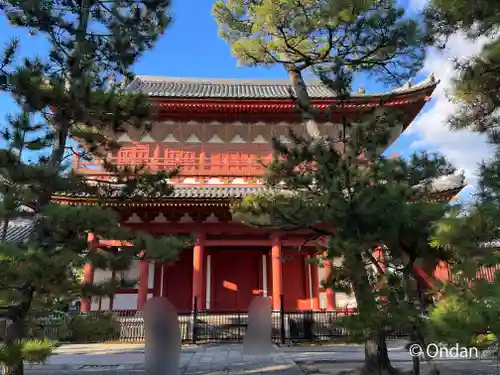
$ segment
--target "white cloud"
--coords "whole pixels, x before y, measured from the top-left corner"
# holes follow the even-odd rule
[[[419,11],[423,9],[427,4],[427,0],[409,0],[408,7],[411,10],[415,10]]]
[[[488,149],[485,136],[466,130],[457,132],[450,130],[447,124],[447,119],[456,111],[456,105],[450,102],[447,95],[452,87],[452,79],[455,75],[452,59],[456,58],[461,59],[470,57],[478,53],[487,40],[471,41],[467,39],[461,34],[453,35],[445,51],[430,50],[424,65],[423,72],[428,74],[433,73],[440,82],[432,96],[430,107],[417,118],[407,130],[419,136],[420,140],[413,143],[411,148],[425,149],[433,148],[445,156],[457,168],[464,169],[469,186],[474,185],[477,177],[477,164],[488,156]],[[423,4],[421,0],[412,0],[416,3]]]

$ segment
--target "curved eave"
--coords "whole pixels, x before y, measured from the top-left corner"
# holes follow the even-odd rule
[[[250,79],[228,78],[198,78],[176,77],[148,76],[137,75],[131,83],[122,87],[125,93],[140,93],[159,100],[170,100],[179,99],[183,100],[197,99],[209,101],[223,101],[228,102],[242,100],[246,102],[255,100],[268,102],[275,100],[290,101],[290,94],[294,89],[289,79]],[[432,73],[421,82],[414,84],[410,81],[404,86],[395,89],[389,92],[366,94],[363,89],[351,94],[354,100],[377,100],[382,97],[393,96],[407,96],[421,93],[427,90],[432,91],[438,83]],[[331,102],[335,100],[336,93],[320,81],[306,81],[306,87],[309,97],[313,101],[327,100]]]
[[[233,198],[229,197],[223,198],[197,198],[193,199],[179,198],[163,198],[152,200],[111,200],[101,201],[96,198],[90,197],[77,197],[52,195],[52,203],[75,206],[88,206],[99,205],[105,207],[134,207],[149,208],[172,207],[229,207],[231,202],[240,198]],[[453,201],[464,187],[445,192],[433,193],[428,199],[433,202],[442,201]]]
[[[401,104],[413,101],[424,100],[431,95],[439,83],[439,81],[433,81],[412,87],[398,89],[389,92],[370,94],[365,94],[353,93],[351,97],[343,103],[347,106],[361,106],[378,105],[383,98],[387,103],[394,103]],[[161,104],[188,104],[193,103],[217,105],[241,105],[245,106],[260,105],[278,105],[283,104],[294,105],[291,97],[285,98],[269,98],[239,97],[221,97],[173,96],[156,96],[150,94],[151,99],[155,102]],[[314,97],[310,99],[313,105],[318,106],[329,106],[340,101],[334,97]]]
[[[104,207],[142,207],[146,208],[163,207],[188,207],[192,206],[201,207],[228,207],[231,201],[238,198],[213,198],[209,199],[205,198],[194,199],[176,198],[163,198],[152,200],[136,200],[132,199],[128,200],[112,200],[100,201],[96,198],[92,197],[77,197],[53,195],[52,198],[53,203],[76,206],[79,205],[100,205]]]
[[[296,108],[296,104],[290,99],[248,99],[240,98],[236,99],[204,98],[163,98],[158,97],[152,99],[159,107],[160,111],[178,111],[182,112],[195,111],[224,112],[247,112],[251,113],[290,112]],[[437,84],[436,82],[430,86],[413,91],[396,92],[372,96],[365,95],[361,96],[354,96],[342,104],[344,109],[349,110],[362,110],[377,107],[381,105],[389,107],[399,107],[414,104],[419,104],[422,106],[429,100]],[[333,98],[327,99],[313,99],[311,102],[313,107],[324,111],[340,101]]]
[[[201,121],[229,121],[250,122],[261,121],[273,123],[282,121],[289,122],[301,121],[301,117],[294,102],[290,99],[244,99],[196,98],[162,98],[152,99],[158,106],[158,114],[160,118],[167,120],[185,120],[189,119]],[[404,128],[409,125],[422,109],[426,102],[430,100],[431,95],[437,84],[436,82],[418,89],[377,95],[364,95],[354,96],[343,104],[344,114],[354,119],[363,112],[380,106],[397,108],[408,115],[403,124]],[[312,99],[312,107],[325,112],[338,101],[334,99]],[[325,116],[325,121],[338,122],[342,120],[339,111],[332,111],[328,119]]]

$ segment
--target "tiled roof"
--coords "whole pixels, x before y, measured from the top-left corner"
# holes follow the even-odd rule
[[[459,170],[453,174],[441,176],[432,181],[432,185],[431,190],[437,193],[450,191],[458,189],[461,189],[465,187],[465,176],[463,170]]]
[[[263,187],[257,186],[250,187],[248,186],[197,186],[199,187],[194,186],[190,187],[175,187],[173,194],[169,197],[176,198],[210,198],[214,199],[235,198],[240,198],[261,191]]]
[[[132,82],[124,90],[128,92],[139,92],[153,97],[182,98],[247,99],[290,99],[290,80],[254,80],[232,79],[181,78],[146,76],[136,76]],[[335,99],[335,93],[319,82],[311,82],[306,86],[311,99]],[[437,85],[433,76],[429,76],[427,79],[416,85],[410,85],[394,90],[393,93],[401,93],[410,92]],[[358,93],[353,96],[379,96],[389,93],[371,94],[365,94]]]
[[[164,197],[157,197],[155,198],[182,199],[217,199],[240,198],[257,192],[262,191],[263,187],[259,186],[211,186],[194,185],[190,186],[176,186],[172,194]],[[54,195],[57,197],[69,197],[80,198],[91,197],[87,192],[79,193],[70,193],[60,192]],[[116,197],[120,197],[120,192],[118,188],[116,191]]]
[[[9,222],[6,237],[6,242],[10,242],[21,243],[26,241],[30,238],[33,229],[33,225],[31,221],[27,220],[16,220]],[[4,224],[0,222],[0,228]]]
[[[156,197],[162,199],[225,199],[240,198],[263,191],[265,188],[262,186],[221,186],[194,185],[190,186],[175,186],[173,194],[163,197]],[[432,193],[438,193],[455,192],[461,190],[465,185],[463,174],[459,173],[443,176],[437,179],[432,183],[431,190]],[[54,197],[64,197],[83,198],[90,196],[86,193],[58,193]],[[119,190],[117,190],[117,196],[119,196]]]

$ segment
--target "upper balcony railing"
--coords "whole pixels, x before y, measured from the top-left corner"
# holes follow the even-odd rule
[[[196,157],[188,156],[174,158],[140,157],[131,157],[127,158],[117,157],[110,157],[109,161],[115,165],[119,166],[130,165],[145,165],[151,172],[168,171],[180,166],[180,174],[184,176],[257,176],[263,175],[264,170],[261,163],[267,163],[271,160],[272,156],[261,157],[255,156],[251,156],[242,154],[235,158],[235,155],[227,156],[216,156],[208,157],[201,155]],[[79,173],[91,175],[105,175],[110,174],[103,169],[101,160],[87,161],[75,157],[73,161],[73,170]]]

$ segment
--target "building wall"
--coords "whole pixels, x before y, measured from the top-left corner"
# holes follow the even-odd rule
[[[114,311],[123,310],[136,310],[137,306],[137,293],[131,294],[117,294],[114,296],[113,309]],[[109,306],[110,301],[108,297],[103,297],[100,302],[98,297],[92,301],[91,310],[94,311],[109,311],[110,304]],[[148,299],[153,297],[152,293],[148,293]]]
[[[335,292],[335,300],[336,308],[356,308],[357,306],[356,299],[355,301],[354,295],[350,295],[346,293],[342,292]],[[327,309],[327,303],[326,292],[320,292],[320,309]],[[323,267],[319,267],[319,274],[320,286],[326,278],[326,274],[327,270]],[[333,264],[337,266],[341,264],[341,258],[336,258]]]
[[[113,310],[134,310],[137,306],[137,291],[132,289],[127,293],[119,293],[114,296]],[[94,297],[92,300],[91,311],[105,310],[109,310],[109,297]],[[94,275],[94,281],[96,284],[111,279],[111,271],[107,270],[96,269]],[[134,279],[138,279],[139,271],[139,261],[133,261],[133,262],[129,270],[124,273],[124,278],[132,280]],[[149,273],[148,288],[153,288],[155,268],[154,264],[149,264]],[[137,288],[136,284],[135,288]]]
[[[227,311],[239,310],[243,311],[247,310],[254,296],[261,295],[262,285],[262,262],[261,252],[257,251],[241,251],[236,249],[232,250],[216,250],[211,252],[211,297],[210,306],[212,310]]]
[[[108,134],[123,145],[117,153],[110,155],[112,162],[119,165],[128,164],[146,164],[154,170],[169,170],[182,164],[182,182],[188,183],[193,180],[199,180],[200,173],[207,178],[203,183],[217,183],[218,177],[224,176],[229,177],[232,182],[261,175],[262,169],[257,159],[272,157],[271,141],[274,136],[285,143],[289,142],[289,128],[299,135],[305,132],[303,123],[271,122],[247,122],[185,121],[158,121],[146,135],[142,130],[130,129],[127,134],[116,135]],[[337,123],[328,122],[319,124],[320,132],[334,138],[338,137],[342,127]],[[399,137],[403,129],[402,125],[396,127],[392,130],[390,144]],[[74,169],[78,170],[83,166],[75,159]],[[381,147],[380,154],[384,151],[386,147]],[[339,151],[342,146],[338,143]],[[83,167],[82,171],[87,170]]]
[[[308,283],[307,278],[309,276],[307,271],[307,264],[305,260],[305,255],[297,253],[297,251],[283,251],[282,273],[282,284],[284,299],[284,310],[307,310],[311,309],[311,303],[309,297],[309,291],[307,287]]]
[[[202,297],[202,307],[214,310],[245,310],[254,296],[259,295],[272,297],[272,285],[271,258],[269,254],[263,254],[259,251],[240,251],[233,249],[229,250],[210,250],[205,253],[204,266],[205,291]],[[179,312],[190,311],[192,306],[192,252],[186,250],[175,263],[158,267],[153,264],[149,264],[149,289],[153,289],[155,285],[155,277],[161,281],[157,294],[168,298]],[[286,310],[306,310],[311,308],[310,292],[307,287],[309,274],[304,255],[299,255],[295,252],[283,251],[284,261],[282,265],[283,291]],[[113,310],[135,310],[137,306],[137,292],[135,288],[115,294],[113,305]],[[345,293],[335,292],[336,308],[356,308],[355,298]],[[104,310],[109,310],[109,297],[93,298],[91,306],[91,311]],[[134,261],[129,271],[124,274],[127,279],[137,279],[139,274],[139,261]],[[94,279],[96,283],[111,279],[111,272],[96,269]],[[325,292],[320,292],[320,308],[327,309],[327,304]],[[319,267],[319,274],[320,286],[325,277],[325,267]],[[152,298],[154,293],[149,293],[147,298]]]
[[[223,176],[232,176],[231,180],[235,183],[245,177],[254,177],[262,174],[262,168],[258,160],[272,157],[272,146],[271,141],[274,136],[285,143],[289,142],[289,130],[293,129],[296,134],[304,134],[304,127],[302,123],[228,122],[223,123],[215,122],[193,121],[162,121],[153,125],[151,131],[147,134],[135,129],[130,129],[127,134],[116,135],[116,140],[122,144],[122,148],[115,154],[111,155],[111,160],[118,165],[125,164],[147,164],[155,170],[168,170],[182,164],[182,181],[187,183],[200,173],[210,177],[205,183],[218,183],[217,178]],[[321,132],[333,137],[337,136],[340,128],[339,124],[329,123],[319,124]]]
[[[161,272],[160,278],[161,282],[161,290],[159,294],[164,297],[167,297],[177,310],[178,311],[190,311],[192,307],[193,258],[193,254],[192,251],[185,251],[180,254],[179,259],[175,262],[170,264],[166,264],[162,267],[156,270]]]

